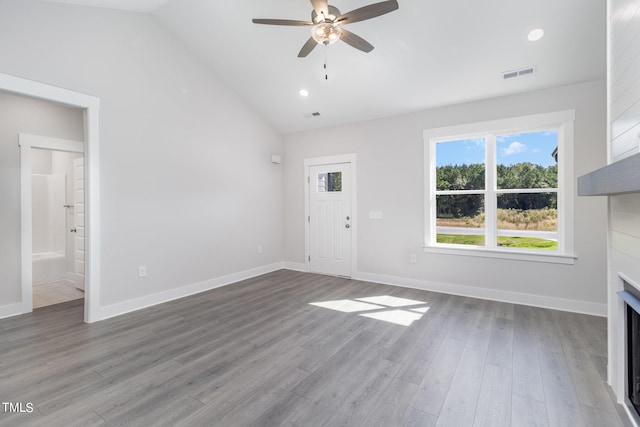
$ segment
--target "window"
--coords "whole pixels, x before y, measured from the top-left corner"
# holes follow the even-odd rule
[[[342,192],[342,172],[327,172],[318,174],[318,192]]]
[[[569,263],[573,262],[573,233],[571,228],[573,213],[573,110],[444,128],[425,130],[426,205],[425,250],[449,253]]]

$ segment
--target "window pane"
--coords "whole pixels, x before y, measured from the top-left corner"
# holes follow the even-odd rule
[[[485,186],[485,142],[484,138],[442,142],[436,144],[436,190],[483,190]]]
[[[557,160],[558,134],[556,130],[544,131],[496,136],[497,175],[497,189],[506,189],[553,188],[557,188],[557,179],[558,169]]]
[[[436,196],[436,221],[437,243],[443,243],[469,245],[485,246],[484,225],[485,218],[484,211],[484,196],[475,194],[467,194],[463,195],[444,195]]]
[[[497,197],[498,246],[522,249],[551,250],[557,251],[558,243],[557,193],[520,193],[518,194],[502,194]]]
[[[329,172],[327,173],[320,173],[317,180],[318,186],[318,192],[342,192],[342,187],[341,172]]]

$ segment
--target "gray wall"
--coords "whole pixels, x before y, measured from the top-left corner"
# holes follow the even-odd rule
[[[358,267],[360,277],[388,280],[427,287],[437,282],[439,290],[535,302],[530,296],[539,296],[540,301],[557,302],[568,309],[572,309],[572,301],[579,302],[573,309],[594,311],[604,315],[606,308],[606,201],[595,198],[572,198],[575,205],[575,250],[578,256],[575,265],[566,265],[425,253],[422,249],[424,232],[424,179],[423,134],[424,129],[547,112],[575,109],[575,177],[605,164],[606,105],[604,80],[436,109],[414,114],[323,130],[298,133],[285,137],[285,261],[299,265],[304,263],[304,159],[345,153],[357,153]],[[383,220],[368,220],[369,210],[383,211]],[[411,253],[418,254],[418,264],[410,264]]]
[[[0,306],[20,302],[21,295],[20,278],[20,249],[21,245],[20,224],[20,153],[18,143],[18,133],[23,133],[83,141],[84,135],[83,112],[79,110],[55,104],[0,92],[0,200],[2,200],[0,212],[0,289]]]

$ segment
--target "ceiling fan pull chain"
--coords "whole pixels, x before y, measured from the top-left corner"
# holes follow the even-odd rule
[[[328,80],[327,58],[327,45],[325,45],[324,60],[325,82],[326,81]]]

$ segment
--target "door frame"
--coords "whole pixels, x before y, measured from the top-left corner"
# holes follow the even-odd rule
[[[97,97],[42,83],[6,74],[0,72],[0,90],[14,94],[52,102],[82,109],[84,117],[84,145],[83,149],[85,158],[85,245],[85,288],[84,321],[88,323],[100,320],[100,245],[101,240],[100,219],[100,178],[99,145],[99,109],[100,101]],[[32,312],[32,284],[26,290],[23,279],[21,285],[22,290],[21,301],[8,316]],[[32,253],[26,253],[25,246],[31,249],[31,241],[25,243],[23,234],[21,254],[22,262],[21,277],[31,277],[32,259]],[[21,212],[21,227],[32,227],[31,222],[24,219],[25,212]],[[29,266],[29,272],[25,271],[25,265]],[[27,258],[29,262],[23,262]],[[21,155],[21,166],[23,160]]]
[[[351,215],[352,219],[351,226],[351,268],[350,277],[354,277],[357,270],[357,232],[358,228],[357,205],[357,190],[356,179],[357,175],[356,160],[356,153],[331,156],[310,158],[304,159],[304,189],[305,211],[304,221],[305,227],[305,268],[307,272],[311,272],[310,257],[310,201],[310,167],[317,166],[350,163],[351,192]]]

